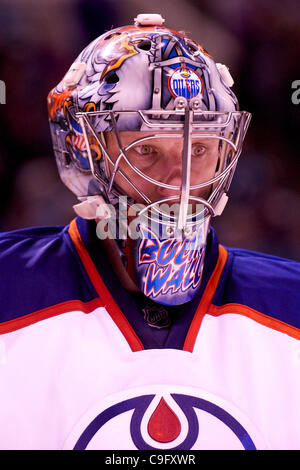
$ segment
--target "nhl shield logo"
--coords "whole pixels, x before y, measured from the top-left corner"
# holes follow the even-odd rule
[[[185,66],[181,66],[175,70],[173,74],[169,77],[168,84],[169,90],[173,97],[183,97],[189,100],[202,94],[203,88],[203,83],[201,77],[192,69]]]

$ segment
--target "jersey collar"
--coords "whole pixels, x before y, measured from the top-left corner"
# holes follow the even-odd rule
[[[220,245],[216,233],[212,227],[210,229],[205,258],[202,282],[199,291],[193,300],[187,304],[178,307],[176,311],[176,320],[170,329],[164,330],[157,330],[148,326],[145,322],[140,309],[131,293],[122,287],[119,280],[113,270],[99,239],[97,238],[95,221],[89,221],[78,217],[70,223],[69,233],[77,251],[81,250],[81,256],[85,253],[85,257],[80,256],[90,280],[95,288],[95,278],[92,274],[92,270],[97,273],[103,283],[98,293],[101,297],[105,295],[107,299],[114,300],[114,304],[110,309],[120,311],[123,316],[122,318],[132,330],[132,336],[135,340],[134,350],[160,348],[166,348],[181,349],[192,352],[203,318],[209,308],[219,283],[227,258],[227,250]],[[86,264],[83,258],[92,261]],[[111,310],[111,316],[118,317]]]

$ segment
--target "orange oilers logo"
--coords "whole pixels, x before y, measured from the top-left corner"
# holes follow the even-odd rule
[[[203,91],[203,83],[201,77],[192,69],[185,66],[181,66],[173,72],[168,81],[168,86],[169,90],[173,97],[183,97],[189,100],[194,97],[199,96]]]

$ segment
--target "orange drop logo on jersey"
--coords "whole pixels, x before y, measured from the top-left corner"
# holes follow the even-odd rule
[[[253,450],[257,448],[257,444],[264,448],[259,435],[247,418],[225,402],[220,402],[216,396],[210,399],[199,392],[194,395],[189,393],[180,393],[180,386],[166,392],[166,388],[162,386],[166,393],[157,392],[139,393],[123,391],[124,398],[116,401],[112,395],[109,406],[100,404],[87,412],[76,425],[65,445],[65,449],[84,450],[94,450],[107,449],[110,434],[114,436],[115,446],[119,449],[158,450],[162,451],[175,450],[205,449],[208,442],[210,449],[220,449],[220,440],[222,443],[221,448],[225,447],[234,450]]]

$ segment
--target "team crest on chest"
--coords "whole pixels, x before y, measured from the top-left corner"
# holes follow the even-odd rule
[[[251,450],[266,447],[259,434],[250,421],[238,411],[233,409],[226,403],[204,393],[182,387],[156,386],[152,387],[133,390],[105,399],[102,406],[96,407],[87,414],[76,427],[66,444],[66,448],[78,450],[116,449],[121,450],[185,450],[216,449]]]

